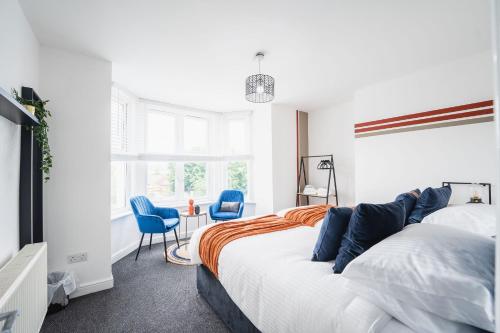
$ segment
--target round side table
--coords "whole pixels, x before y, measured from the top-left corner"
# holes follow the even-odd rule
[[[197,225],[199,229],[200,223],[200,217],[203,216],[205,217],[205,225],[208,224],[208,219],[207,212],[205,211],[200,211],[200,213],[198,214],[190,214],[186,211],[184,211],[180,213],[180,219],[185,218],[185,235],[184,239],[187,239],[187,231],[188,219],[191,218],[197,218]],[[181,232],[180,228],[180,224],[179,227],[179,237]]]

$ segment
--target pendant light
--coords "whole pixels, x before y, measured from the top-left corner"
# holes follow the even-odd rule
[[[274,78],[269,75],[261,74],[261,69],[260,63],[264,56],[263,52],[259,52],[256,54],[259,64],[259,74],[250,75],[246,80],[246,99],[251,102],[256,103],[264,103],[272,101],[274,98]]]

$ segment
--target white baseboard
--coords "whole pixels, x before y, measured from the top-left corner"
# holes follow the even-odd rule
[[[140,239],[137,240],[116,252],[112,254],[111,261],[113,265],[115,263],[137,249],[138,245]],[[153,235],[152,244],[163,243],[163,237],[161,234]],[[149,235],[145,235],[143,242],[143,246],[149,246]],[[167,243],[169,241],[175,241],[175,237],[172,233],[166,236]],[[192,234],[192,230],[187,233],[189,239]],[[179,239],[179,242],[181,243],[185,240]],[[184,236],[184,233],[181,234]]]
[[[104,290],[113,288],[114,282],[113,276],[112,275],[111,277],[104,279],[91,282],[79,285],[76,290],[75,292],[70,295],[70,298],[74,298],[93,293]]]

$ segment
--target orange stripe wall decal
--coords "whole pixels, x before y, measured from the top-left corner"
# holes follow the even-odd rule
[[[387,118],[355,124],[354,129],[356,139],[357,138],[388,134],[436,128],[455,126],[493,121],[494,109],[492,100],[488,100],[480,102],[450,107],[417,113]]]

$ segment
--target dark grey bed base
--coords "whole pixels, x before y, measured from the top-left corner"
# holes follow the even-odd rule
[[[260,332],[231,299],[222,285],[216,277],[203,265],[197,265],[197,288],[199,293],[207,302],[218,316],[231,331],[236,333],[260,333]]]

